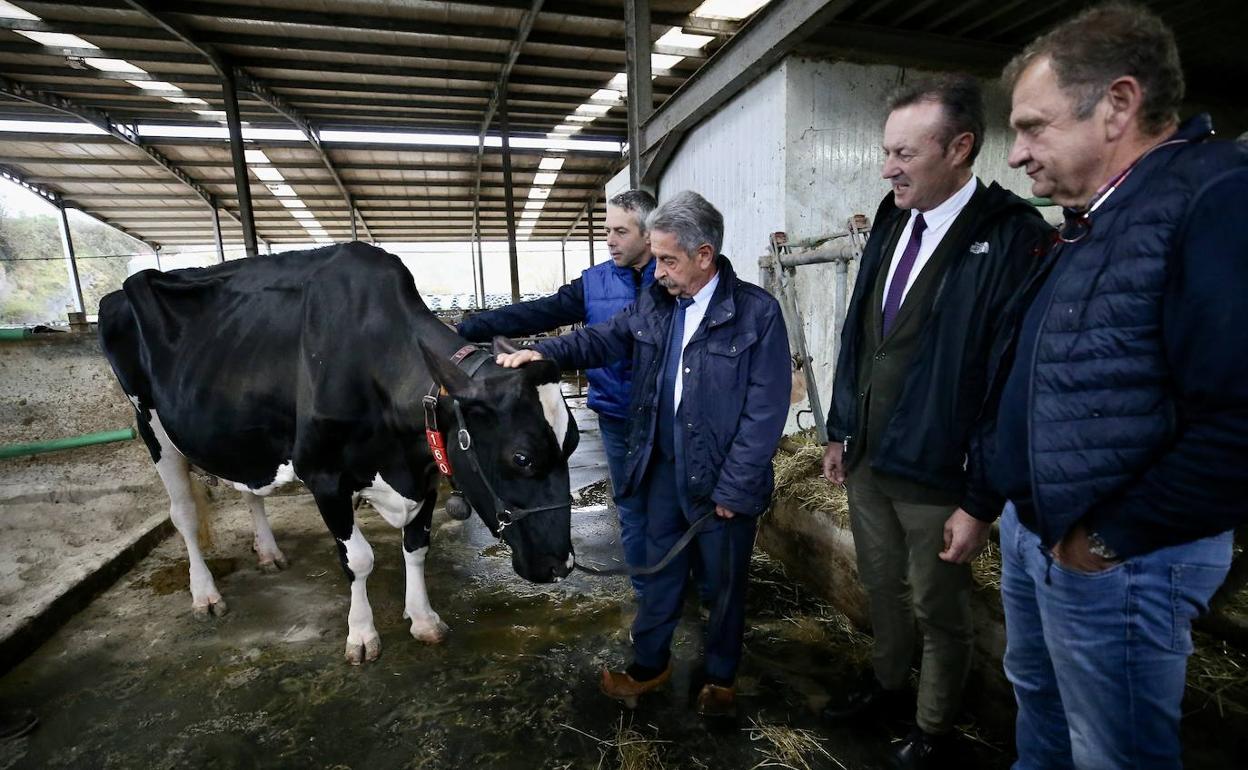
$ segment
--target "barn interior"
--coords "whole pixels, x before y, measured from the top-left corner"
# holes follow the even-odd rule
[[[984,79],[992,118],[976,173],[1029,197],[1026,176],[1006,166],[1008,101],[996,80],[1003,64],[1036,34],[1082,9],[1085,3],[864,0],[463,0],[79,1],[0,1],[0,176],[43,199],[59,224],[62,250],[39,257],[64,268],[62,315],[0,330],[0,711],[33,709],[41,723],[31,734],[0,744],[0,767],[266,766],[543,767],[879,767],[892,734],[823,726],[817,712],[865,664],[870,639],[841,497],[818,488],[816,443],[857,256],[880,195],[878,133],[884,96],[897,83],[926,72],[964,70]],[[521,299],[524,243],[587,253],[590,265],[608,258],[601,233],[607,199],[637,186],[663,197],[694,188],[723,211],[726,248],[741,274],[780,295],[808,362],[776,468],[782,483],[756,548],[739,720],[708,726],[692,713],[688,689],[697,678],[699,608],[691,601],[677,639],[675,686],[660,700],[628,712],[597,694],[597,669],[623,660],[633,603],[625,581],[579,575],[552,587],[524,584],[480,521],[455,522],[438,506],[429,566],[430,598],[453,630],[443,645],[423,646],[406,634],[398,535],[374,514],[359,517],[379,556],[370,582],[384,653],[369,666],[346,666],[340,648],[348,595],[331,539],[305,490],[270,499],[274,527],[292,565],[278,574],[261,574],[251,552],[247,510],[235,493],[197,478],[200,509],[213,515],[210,563],[232,611],[204,623],[190,616],[185,550],[168,519],[168,500],[134,427],[134,414],[101,352],[92,321],[99,298],[119,285],[89,279],[90,257],[76,247],[67,212],[78,211],[136,240],[135,252],[154,257],[199,249],[204,264],[332,243],[461,243],[473,284],[442,318]],[[1248,603],[1240,590],[1198,634],[1184,709],[1185,764],[1197,768],[1234,767],[1248,746]],[[1248,133],[1248,107],[1233,84],[1248,80],[1248,8],[1235,0],[1148,2],[1177,34],[1188,83],[1186,113],[1209,111],[1223,137]],[[1009,767],[1013,702],[999,665],[1005,641],[991,553],[978,565],[976,694],[958,730],[967,768]],[[605,564],[618,557],[618,533],[593,413],[584,408],[583,379],[563,384],[584,435],[572,460],[577,552]],[[786,273],[783,260],[806,251],[821,255]],[[506,261],[486,262],[489,246],[506,247]],[[580,269],[563,258],[564,278]]]

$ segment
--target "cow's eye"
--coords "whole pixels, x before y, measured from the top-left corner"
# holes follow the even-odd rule
[[[532,462],[531,458],[522,452],[517,452],[513,454],[513,463],[518,467],[523,468],[527,468],[531,466]]]

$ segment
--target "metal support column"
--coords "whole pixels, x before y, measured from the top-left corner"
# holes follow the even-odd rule
[[[568,283],[567,274],[566,251],[566,237],[561,242],[561,258],[562,280],[562,284],[565,285]]]
[[[596,200],[591,200],[587,213],[587,221],[588,233],[587,237],[588,245],[589,264],[591,267],[595,265],[594,246],[594,234],[595,230],[594,217],[594,208],[596,204]]]
[[[219,213],[217,208],[214,205],[211,210],[212,214],[213,226],[215,242],[219,263],[224,263],[225,259]]]
[[[72,239],[63,200],[58,197],[56,203],[58,209],[61,239],[68,277],[68,281],[75,312],[84,313],[85,307]]]
[[[351,225],[351,237],[352,241],[358,241],[357,216],[357,212],[354,206],[350,207]]]
[[[483,310],[486,309],[486,298],[484,276],[483,251],[479,228],[473,230],[476,247],[476,258],[477,268],[476,272],[480,286],[474,285],[474,290],[479,296],[478,307]]]
[[[222,86],[235,182],[238,196],[239,216],[242,225],[244,245],[247,256],[252,257],[258,256],[257,239],[250,190],[250,186],[241,133],[241,127],[234,73],[230,67],[224,67],[221,73]]]
[[[629,148],[629,176],[631,189],[641,189],[644,174],[641,127],[653,111],[653,100],[650,56],[652,47],[649,0],[625,0],[625,25],[627,100],[627,137]]]
[[[469,248],[469,261],[471,270],[472,284],[473,303],[477,305],[478,293],[478,278],[476,256],[475,239],[468,242]]]
[[[520,299],[514,197],[512,186],[512,169],[509,130],[509,116],[508,93],[504,89],[498,108],[498,113],[502,135],[502,145],[503,179],[509,252],[509,263],[512,303],[518,303]]]

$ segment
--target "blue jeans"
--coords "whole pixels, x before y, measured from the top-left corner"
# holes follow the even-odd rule
[[[1014,769],[1181,768],[1180,706],[1184,690],[1187,658],[1192,651],[1191,621],[1201,613],[1227,574],[1232,558],[1232,532],[1130,558],[1100,573],[1086,574],[1051,562],[1036,535],[1019,523],[1013,504],[1007,504],[1001,523],[1002,593],[1008,638],[1004,664],[1018,703],[1016,738],[1019,757]]]
[[[600,413],[597,418],[607,460],[609,473],[612,482],[613,498],[619,519],[621,545],[626,565],[633,567],[641,567],[646,565],[646,520],[644,500],[641,494],[620,495],[618,491],[623,485],[626,475],[628,424],[626,419],[609,416]],[[644,577],[636,576],[631,578],[634,590],[640,593],[644,584]]]

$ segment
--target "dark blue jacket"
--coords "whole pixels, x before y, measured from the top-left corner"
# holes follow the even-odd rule
[[[995,418],[980,425],[977,447],[993,465],[991,478],[1019,478],[1018,463],[1030,495],[1035,528],[1045,546],[1053,546],[1080,520],[1124,558],[1222,532],[1248,521],[1248,254],[1248,146],[1206,141],[1213,131],[1207,115],[1187,121],[1173,137],[1185,142],[1160,147],[1142,159],[1113,195],[1091,217],[1091,229],[1083,239],[1056,248],[1013,305],[1007,334],[998,342],[992,391],[999,397],[1016,359],[1027,377],[1027,387],[1005,389],[1014,396],[989,411],[1008,429],[998,432]],[[1034,339],[1019,342],[1020,323],[1037,297],[1042,299]],[[1025,415],[1024,421],[1005,420],[1009,413]],[[1011,496],[1020,490],[997,489]]]
[[[558,327],[579,323],[594,324],[604,322],[636,301],[642,289],[653,283],[655,262],[652,258],[641,271],[626,267],[617,267],[611,260],[585,269],[580,277],[563,286],[554,295],[474,315],[464,320],[457,328],[457,332],[471,342],[488,342],[496,335],[519,336],[549,331]],[[588,406],[599,413],[623,419],[628,415],[628,396],[631,377],[631,362],[627,359],[590,369],[586,373],[589,384]]]
[[[773,489],[772,460],[787,418],[791,385],[791,365],[786,328],[777,301],[762,289],[737,278],[727,257],[718,257],[719,281],[703,320],[684,350],[684,382],[681,408],[688,495],[695,509],[702,512],[717,503],[739,514],[759,515],[768,507]],[[662,286],[655,284],[625,311],[607,321],[538,343],[537,349],[565,369],[601,366],[605,363],[631,359],[634,373],[629,408],[628,460],[626,486],[619,494],[629,494],[638,489],[654,451],[659,379],[664,362],[675,300]]]

